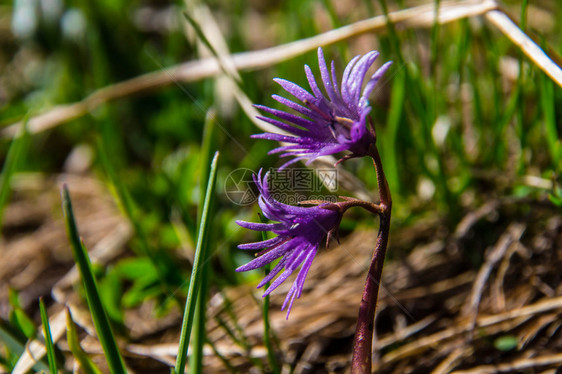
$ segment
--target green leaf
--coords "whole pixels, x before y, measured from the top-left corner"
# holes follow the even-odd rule
[[[558,207],[562,207],[562,197],[554,195],[555,194],[549,194],[548,197],[551,202]]]
[[[10,312],[9,318],[11,323],[17,328],[29,339],[34,339],[37,333],[37,329],[33,321],[25,312],[21,306],[18,293],[14,289],[9,289],[9,301],[12,308]]]
[[[151,299],[157,297],[162,294],[162,291],[157,280],[155,279],[141,278],[136,281],[133,285],[123,296],[123,306],[127,308],[131,308],[135,307],[139,305],[147,299]]]
[[[123,313],[121,309],[121,304],[123,293],[121,280],[120,280],[118,275],[114,269],[110,269],[100,281],[99,285],[100,287],[100,294],[107,313],[111,320],[121,325],[124,323],[123,318]]]
[[[97,284],[94,277],[91,264],[85,248],[80,239],[78,229],[75,220],[68,188],[65,183],[62,188],[63,211],[66,221],[67,232],[71,244],[72,252],[83,282],[89,307],[95,327],[97,333],[108,363],[109,368],[112,373],[126,373],[125,367],[109,322],[107,314],[102,303]]]
[[[158,279],[157,269],[148,257],[144,257],[134,257],[121,260],[116,266],[115,270],[119,275],[122,278],[133,281],[137,279],[145,278],[148,279]]]

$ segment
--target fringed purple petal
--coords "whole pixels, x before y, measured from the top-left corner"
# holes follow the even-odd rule
[[[277,237],[258,242],[242,244],[237,246],[239,249],[248,250],[253,250],[262,249],[270,246],[274,246],[278,244],[283,241],[283,238],[279,237]]]
[[[352,96],[355,103],[359,100],[361,88],[363,84],[364,78],[367,72],[378,56],[379,52],[371,51],[362,57],[356,65],[352,72],[349,79],[353,84],[353,94]]]
[[[278,120],[272,118],[261,116],[259,116],[255,117],[266,122],[272,124],[280,129],[291,133],[300,137],[308,135],[308,131],[287,124]],[[297,118],[299,117],[293,116]]]
[[[270,272],[270,273],[261,280],[257,287],[257,288],[261,288],[262,287],[276,277],[279,272],[283,269],[286,262],[286,258],[284,256]]]
[[[262,267],[267,264],[286,254],[286,253],[292,249],[287,242],[275,248],[270,251],[259,257],[254,259],[248,263],[237,268],[236,271],[239,272],[257,269],[257,268]]]
[[[324,56],[323,51],[321,47],[319,47],[317,53],[318,54],[319,68],[323,84],[328,96],[333,103],[338,103],[339,99],[336,94],[330,77]]]
[[[288,319],[290,313],[295,299],[301,296],[305,280],[314,258],[317,250],[314,250],[309,253],[307,257],[304,261],[301,269],[290,290],[287,295],[285,300],[280,310],[284,310],[289,301],[287,312],[286,319]]]
[[[312,246],[308,245],[304,248],[303,248],[298,252],[295,251],[287,255],[289,258],[285,266],[285,268],[290,270],[293,271],[299,267],[300,265],[304,260],[308,254],[309,248]]]
[[[288,293],[287,294],[283,304],[280,310],[284,310],[287,305],[287,303],[289,303],[289,307],[286,316],[286,320],[288,320],[293,304],[297,294],[297,285],[295,280],[292,285]]]
[[[298,143],[300,138],[295,137],[286,135],[270,133],[264,133],[262,134],[257,134],[251,135],[251,138],[262,139],[273,140],[281,142],[283,142]]]
[[[306,129],[315,127],[317,124],[310,120],[288,113],[283,111],[270,108],[263,106],[259,106],[258,108],[273,115],[277,117],[293,123]],[[297,130],[298,132],[306,135],[307,132],[293,127],[294,130],[287,130],[297,134]],[[270,121],[271,123],[279,127],[281,126]],[[260,115],[258,118],[263,119]],[[290,126],[286,126],[290,128]]]
[[[279,78],[275,78],[274,81],[283,87],[286,91],[295,97],[303,102],[307,101],[314,101],[316,98],[307,91],[294,83],[284,79]]]
[[[363,93],[358,106],[362,107],[367,106],[369,97],[379,81],[386,72],[390,67],[393,63],[390,61],[386,63],[375,72],[367,83],[363,91]]]
[[[345,86],[349,79],[349,77],[354,67],[355,63],[359,60],[361,56],[357,55],[349,62],[344,71],[342,78],[342,95],[344,92]],[[345,101],[345,96],[344,99]]]
[[[273,282],[267,289],[264,293],[263,296],[264,297],[268,295],[278,287],[292,274],[293,270],[285,269],[286,270],[273,281]]]
[[[270,223],[259,223],[249,222],[238,220],[236,222],[239,226],[256,231],[270,231],[274,228],[276,224]]]
[[[298,275],[296,280],[297,286],[297,292],[298,290],[297,298],[300,298],[305,280],[308,274],[310,268],[316,255],[317,250],[316,248],[312,250],[304,261],[301,269]]]
[[[314,159],[311,159],[305,163],[308,165],[317,158],[322,156],[335,154],[343,151],[349,148],[350,147],[346,144],[336,143],[337,144],[329,145],[324,147],[314,155]]]
[[[335,64],[333,60],[332,59],[331,66],[331,75],[334,91],[336,94],[338,98],[338,102],[339,100],[340,104],[342,99],[341,94],[338,85],[338,81],[336,75],[335,68]]]
[[[323,95],[319,88],[317,84],[314,76],[309,66],[305,64],[304,70],[305,68],[305,73],[310,87],[316,98],[320,98],[324,96]]]
[[[301,160],[308,158],[308,156],[298,156],[286,162],[282,165],[280,166],[278,170],[281,171],[283,170],[290,165],[295,163]]]
[[[293,145],[281,146],[274,149],[268,152],[268,156],[269,155],[275,154],[287,151],[290,151],[290,153],[295,152],[301,149],[302,149],[302,145],[295,144]]]
[[[283,97],[276,95],[272,95],[272,98],[278,102],[310,118],[315,119],[321,119],[318,114],[303,106]]]

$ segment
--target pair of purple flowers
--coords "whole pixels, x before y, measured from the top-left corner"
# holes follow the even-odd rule
[[[289,134],[264,133],[252,137],[288,143],[269,152],[279,153],[281,157],[294,157],[282,165],[281,169],[299,160],[308,159],[307,164],[319,157],[349,151],[341,160],[369,155],[376,139],[374,129],[367,129],[367,118],[371,110],[368,99],[379,81],[391,64],[387,62],[373,74],[362,89],[367,72],[378,56],[378,52],[372,51],[362,56],[355,56],[345,68],[340,88],[337,81],[333,60],[329,71],[321,47],[318,51],[320,75],[327,97],[322,93],[310,68],[305,64],[305,71],[312,93],[289,81],[282,79],[274,80],[303,104],[273,94],[275,100],[300,114],[301,116],[259,105],[259,109],[277,118],[258,117]],[[257,223],[237,221],[238,225],[255,231],[270,231],[278,235],[274,238],[254,243],[243,244],[238,247],[245,250],[261,250],[256,258],[235,270],[240,271],[253,270],[280,259],[273,269],[259,284],[258,289],[277,277],[265,291],[264,296],[268,295],[286,280],[295,270],[300,269],[286,297],[282,310],[288,306],[287,319],[295,299],[301,296],[305,279],[321,242],[327,237],[326,246],[337,230],[347,203],[316,202],[314,206],[307,207],[287,205],[275,200],[271,195],[268,183],[268,173],[263,176],[261,172],[254,179],[260,193],[259,204],[266,218],[277,223]]]

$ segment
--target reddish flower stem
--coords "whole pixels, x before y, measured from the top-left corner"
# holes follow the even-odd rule
[[[372,260],[369,270],[360,306],[354,342],[352,361],[352,374],[371,374],[372,343],[374,328],[374,320],[379,288],[389,235],[392,202],[390,192],[387,181],[385,177],[378,149],[373,145],[371,149],[370,155],[373,159],[374,166],[376,171],[380,198],[380,211],[377,212],[380,218],[379,230]]]

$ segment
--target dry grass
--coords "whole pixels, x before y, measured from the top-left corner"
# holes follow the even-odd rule
[[[562,289],[559,270],[562,264],[562,216],[549,205],[534,201],[509,199],[491,201],[481,208],[468,213],[455,232],[447,233],[442,223],[435,219],[392,233],[391,250],[395,258],[387,261],[376,323],[377,336],[374,369],[378,373],[489,373],[513,372],[528,369],[532,372],[550,372],[561,363],[562,328],[559,316],[562,311]],[[288,321],[279,309],[283,290],[272,297],[272,323],[277,338],[279,359],[287,370],[293,366],[297,373],[345,372],[348,366],[357,308],[375,234],[356,230],[342,244],[320,253],[308,278],[305,291]],[[1,251],[11,258],[2,268],[2,294],[11,286],[19,291],[26,308],[39,297],[50,294],[57,301],[50,310],[54,338],[65,351],[63,305],[69,306],[76,322],[82,327],[83,348],[103,361],[86,306],[74,290],[77,278],[68,252],[62,218],[54,212],[59,204],[57,182],[41,180],[41,184],[51,186],[39,192],[28,178],[21,186],[6,215],[7,233]],[[208,333],[214,348],[241,373],[255,366],[255,360],[264,361],[266,352],[262,339],[263,329],[259,298],[261,292],[240,286],[215,294],[210,302]],[[89,177],[73,177],[76,211],[86,243],[98,243],[90,253],[96,263],[104,264],[129,253],[125,243],[132,234],[101,187]],[[127,312],[126,322],[132,343],[122,345],[129,367],[138,372],[166,372],[175,359],[181,315],[176,311],[159,320],[154,318],[150,302]],[[205,357],[206,372],[229,372],[209,347]],[[499,337],[514,337],[516,345],[505,350],[495,347]],[[24,372],[33,361],[24,355],[16,372]],[[29,349],[37,359],[42,355],[41,343],[35,342]]]

